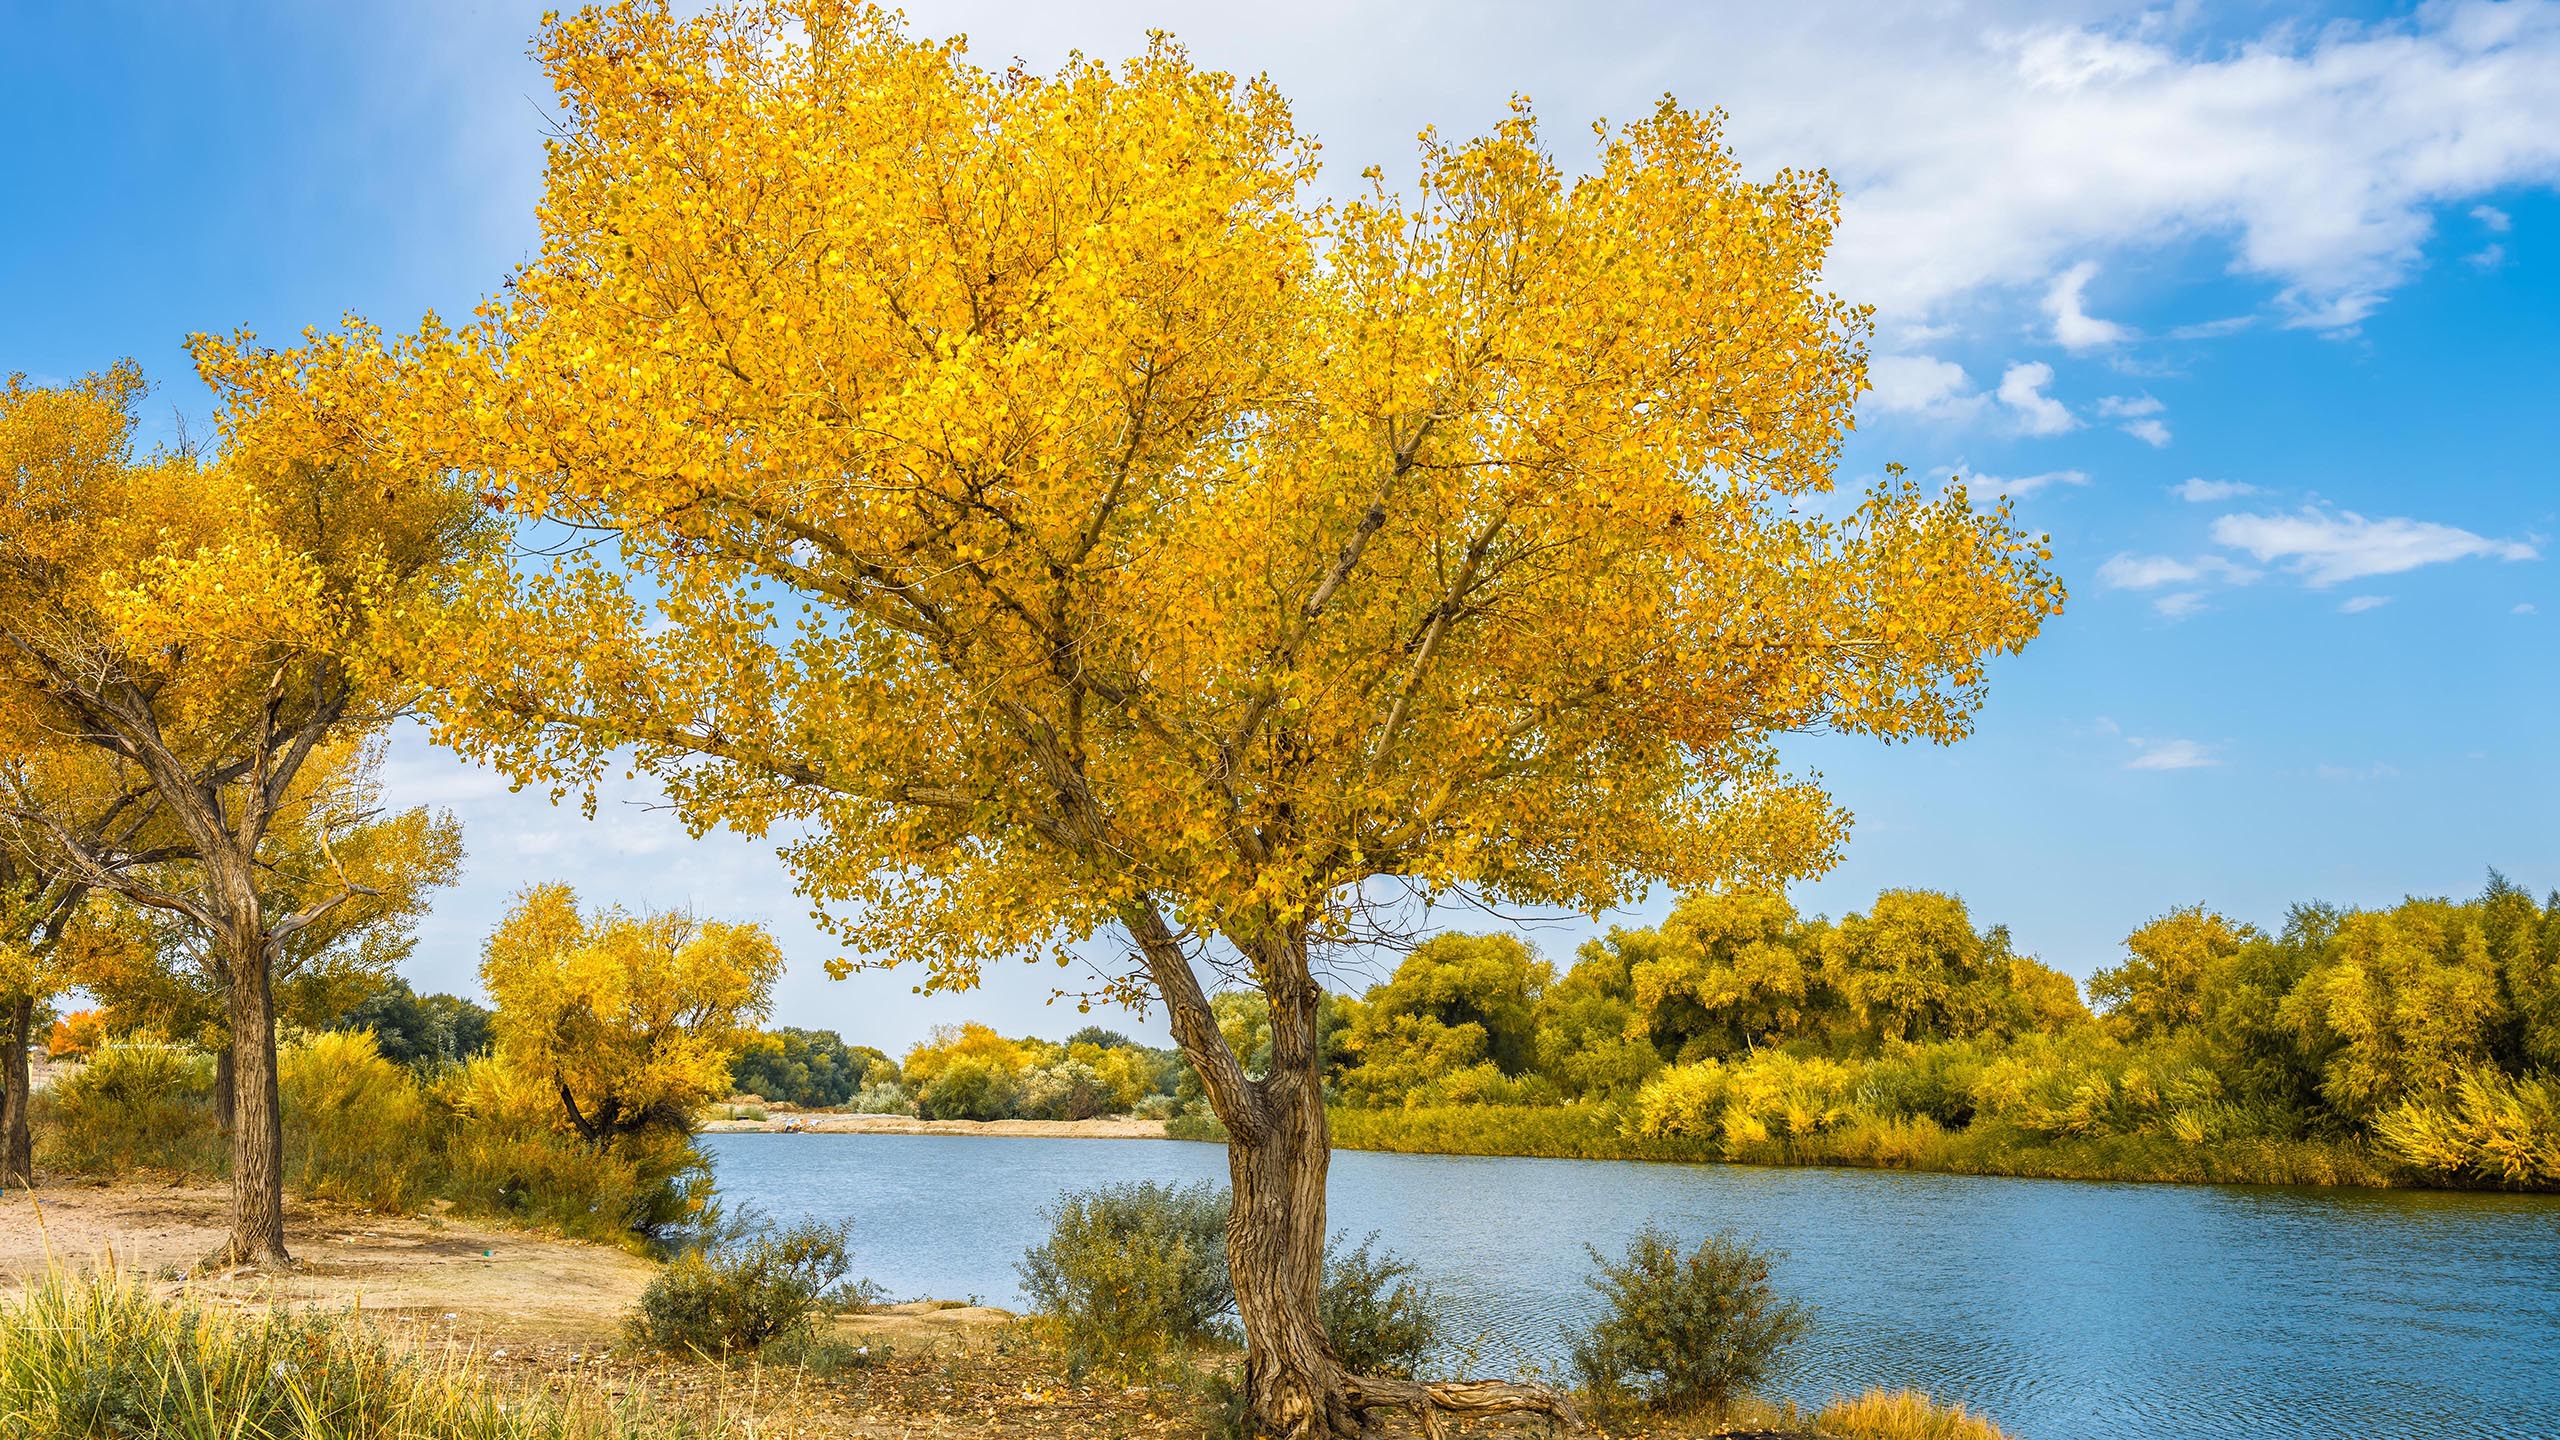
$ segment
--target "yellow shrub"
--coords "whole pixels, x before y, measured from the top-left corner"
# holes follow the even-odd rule
[[[1814,1427],[1816,1434],[1848,1440],[2006,1440],[2006,1435],[1987,1419],[1969,1413],[1960,1405],[1938,1406],[1924,1394],[1907,1389],[1894,1391],[1872,1390],[1852,1399],[1837,1399],[1816,1417]]]

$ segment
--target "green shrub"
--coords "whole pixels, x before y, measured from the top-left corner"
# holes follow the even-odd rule
[[[964,1056],[945,1065],[917,1097],[918,1111],[926,1119],[996,1120],[1014,1117],[1020,1094],[1014,1074],[974,1056]]]
[[[778,1231],[762,1228],[678,1255],[648,1283],[625,1324],[635,1342],[658,1350],[721,1357],[752,1352],[784,1337],[805,1337],[819,1317],[861,1302],[863,1289],[850,1283],[850,1222],[833,1225],[806,1221]]]
[[[1636,1236],[1622,1262],[1590,1252],[1600,1271],[1587,1282],[1604,1299],[1604,1312],[1586,1331],[1571,1337],[1571,1365],[1579,1381],[1603,1408],[1631,1401],[1673,1411],[1723,1410],[1733,1399],[1763,1382],[1810,1323],[1804,1308],[1778,1296],[1770,1283],[1768,1257],[1727,1232],[1709,1236],[1695,1250],[1684,1253],[1672,1233],[1650,1225]]]
[[[0,1308],[0,1435],[118,1440],[446,1440],[665,1440],[695,1431],[680,1422],[641,1423],[598,1393],[514,1393],[498,1387],[467,1353],[451,1350],[425,1355],[387,1343],[353,1314],[281,1307],[216,1308],[185,1297],[165,1300],[116,1273],[68,1274],[55,1270],[34,1285],[19,1303]]]
[[[914,1115],[917,1111],[917,1106],[904,1087],[895,1079],[866,1084],[845,1107],[857,1113],[876,1114]]]
[[[1375,1233],[1347,1251],[1340,1248],[1338,1238],[1327,1259],[1319,1307],[1324,1328],[1341,1362],[1354,1372],[1414,1378],[1439,1345],[1447,1327],[1443,1305],[1429,1286],[1416,1280],[1417,1267],[1390,1252],[1374,1253]]]
[[[1017,1267],[1040,1324],[1077,1374],[1092,1368],[1120,1375],[1151,1374],[1165,1350],[1229,1336],[1233,1295],[1225,1259],[1226,1193],[1206,1182],[1181,1187],[1143,1182],[1068,1193],[1047,1211],[1049,1238],[1027,1252]]]
[[[2445,1178],[2459,1177],[2508,1186],[2560,1188],[2560,1075],[2513,1077],[2482,1067],[2465,1073],[2448,1094],[2406,1100],[2376,1119],[2375,1134],[2390,1151],[2421,1169]]]
[[[280,1051],[279,1072],[287,1179],[300,1192],[390,1211],[413,1209],[437,1191],[438,1146],[433,1144],[427,1097],[411,1071],[382,1057],[373,1034],[359,1030],[322,1032],[297,1038]]]
[[[1026,1073],[1022,1079],[1015,1112],[1025,1117],[1052,1120],[1083,1120],[1110,1113],[1114,1096],[1111,1088],[1091,1065],[1070,1058]]]
[[[212,1105],[214,1063],[211,1056],[193,1048],[141,1042],[109,1042],[100,1046],[85,1065],[53,1087],[38,1162],[41,1167],[66,1173],[107,1174],[146,1168],[182,1176],[216,1176],[227,1172],[227,1157]]]

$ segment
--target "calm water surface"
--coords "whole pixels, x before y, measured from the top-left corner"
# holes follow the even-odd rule
[[[1491,1374],[1557,1357],[1559,1327],[1588,1314],[1586,1240],[1612,1252],[1649,1220],[1690,1238],[1724,1226],[1783,1251],[1778,1283],[1819,1312],[1790,1392],[1803,1401],[1874,1385],[1919,1387],[1986,1412],[2024,1440],[2094,1437],[2524,1437],[2560,1440],[2560,1198],[2054,1182],[1850,1171],[1343,1153],[1330,1171],[1331,1223],[1412,1258],[1482,1340],[1478,1367]],[[862,1269],[894,1294],[1021,1302],[1012,1262],[1041,1235],[1039,1212],[1063,1190],[1118,1180],[1226,1180],[1223,1149],[1179,1142],[728,1133],[705,1137],[724,1196],[778,1217],[853,1218]]]

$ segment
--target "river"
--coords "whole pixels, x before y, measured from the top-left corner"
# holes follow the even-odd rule
[[[1724,1227],[1781,1252],[1776,1283],[1817,1313],[1783,1392],[1805,1402],[1872,1386],[1914,1386],[1987,1413],[2021,1440],[2273,1440],[2277,1437],[2560,1437],[2560,1197],[2061,1182],[1847,1170],[1340,1153],[1330,1174],[1331,1225],[1415,1259],[1475,1340],[1477,1368],[1492,1375],[1559,1357],[1561,1327],[1589,1314],[1587,1243],[1615,1253],[1641,1225],[1657,1221],[1687,1239]],[[861,1269],[893,1295],[1021,1303],[1013,1263],[1043,1232],[1040,1212],[1064,1190],[1113,1181],[1226,1179],[1221,1147],[1165,1141],[864,1135],[723,1134],[704,1137],[724,1199],[776,1218],[854,1219]]]

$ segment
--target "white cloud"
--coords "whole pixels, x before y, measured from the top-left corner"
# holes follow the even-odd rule
[[[2084,261],[2059,274],[2047,291],[2042,306],[2051,323],[2054,340],[2074,355],[2112,347],[2132,338],[2134,333],[2126,326],[2090,315],[2085,308],[2085,289],[2099,268],[2096,262]]]
[[[2234,564],[2220,556],[2204,555],[2187,561],[2164,555],[2136,555],[2128,552],[2115,555],[2101,565],[2097,577],[2110,588],[2143,590],[2216,579],[2242,585],[2257,578],[2257,572]]]
[[[1965,470],[1959,467],[1949,472],[1950,478],[1962,480],[1969,492],[1976,494],[2003,494],[2015,498],[2024,498],[2051,487],[2086,487],[2092,480],[2086,472],[2076,469],[2055,470],[2020,477],[2006,478]]]
[[[2008,366],[1997,390],[1998,400],[2012,412],[2020,429],[2026,434],[2044,436],[2059,434],[2078,427],[2080,423],[2062,403],[2042,391],[2051,382],[2054,373],[2051,366],[2041,362],[2025,362]]]
[[[2166,423],[2156,418],[2145,418],[2133,421],[2120,427],[2123,432],[2155,448],[2164,448],[2171,443],[2172,435]]]
[[[2176,591],[2156,597],[2152,603],[2154,610],[2163,617],[2172,621],[2184,620],[2207,608],[2207,598],[2203,593],[2192,591]]]
[[[2476,557],[2516,561],[2538,558],[2537,548],[2525,542],[2485,537],[2457,527],[2397,517],[2373,521],[2353,512],[2308,507],[2290,514],[2230,514],[2216,519],[2210,533],[2217,544],[2246,552],[2261,563],[2282,563],[2311,587],[2320,588],[2364,577],[2400,573],[2431,564]]]
[[[2489,271],[2499,268],[2505,262],[2506,252],[2504,244],[2492,243],[2464,257],[2467,264],[2478,270]]]
[[[2367,612],[2381,607],[2390,603],[2390,597],[2377,595],[2365,594],[2350,597],[2337,606],[2341,613],[2353,615]]]
[[[2538,613],[2537,608],[2532,602],[2520,602],[2511,609],[2511,614],[2522,616],[2529,616]]]
[[[2165,410],[2165,403],[2146,393],[2139,396],[2105,396],[2098,402],[2097,411],[2104,418],[2134,418],[2157,415]]]
[[[2170,489],[2170,493],[2178,498],[2191,503],[2210,503],[2259,493],[2257,487],[2243,482],[2204,479],[2200,477],[2191,477]]]
[[[1966,418],[1980,409],[1985,398],[1973,389],[1968,373],[1959,364],[1925,355],[1879,355],[1869,362],[1872,404],[1888,412],[1928,415],[1940,418]]]
[[[2470,216],[2484,228],[2492,233],[2505,233],[2512,229],[2512,218],[2507,212],[2493,205],[2484,204],[2473,207],[2469,212]]]
[[[2212,767],[2221,763],[2204,744],[2188,739],[2147,740],[2137,737],[2130,740],[2137,753],[2123,765],[2125,769],[2141,771],[2170,771]]]
[[[2178,340],[2195,340],[2219,338],[2247,329],[2255,323],[2257,317],[2242,315],[2178,326],[2166,332],[2170,338]]]

